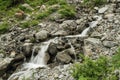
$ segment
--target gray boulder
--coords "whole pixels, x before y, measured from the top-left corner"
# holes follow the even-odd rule
[[[42,41],[48,38],[48,31],[44,30],[40,31],[37,33],[35,35],[36,40],[41,41]]]
[[[118,45],[117,44],[117,43],[113,41],[103,41],[103,45],[106,47],[110,48]]]
[[[3,58],[5,59],[1,58],[0,59],[0,76],[3,75],[4,71],[6,70],[8,66],[11,62],[13,59],[14,58]]]
[[[73,61],[73,58],[75,58],[75,54],[73,50],[70,48],[63,51],[58,53],[57,52],[56,59],[58,62],[59,63],[65,63],[65,64],[69,63]]]
[[[33,44],[31,43],[24,43],[22,49],[23,52],[25,56],[30,56],[32,52]]]

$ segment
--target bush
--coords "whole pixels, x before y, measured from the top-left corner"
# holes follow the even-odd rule
[[[89,58],[85,58],[84,62],[81,64],[75,64],[73,69],[71,70],[73,70],[73,74],[72,74],[75,79],[78,80],[105,80],[108,76],[109,73],[113,71],[112,70],[109,66],[111,65],[109,64],[108,63],[108,59],[104,57],[100,57],[100,58],[95,61],[94,61]]]

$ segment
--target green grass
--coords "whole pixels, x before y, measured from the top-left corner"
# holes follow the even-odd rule
[[[27,28],[32,27],[38,25],[39,22],[36,20],[28,20],[30,21],[26,21],[22,23],[20,23],[20,27],[23,28]]]
[[[120,47],[117,52],[112,58],[112,62],[114,66],[114,68],[118,69],[119,68],[120,70]]]
[[[8,31],[9,29],[9,24],[7,22],[3,22],[5,23],[0,24],[0,34],[2,34]]]
[[[71,18],[75,17],[76,13],[75,8],[71,6],[67,5],[63,5],[59,11],[58,10],[59,14],[61,14],[63,18]]]
[[[92,7],[102,5],[108,2],[106,1],[108,0],[84,0],[84,5],[86,5],[88,7]]]
[[[119,70],[120,68],[120,48],[117,53],[113,56],[110,58],[109,58],[105,56],[103,56],[97,59],[98,60],[93,60],[87,57],[84,57],[83,61],[84,59],[83,63],[78,63],[74,64],[73,68],[72,69],[73,73],[72,71],[72,76],[77,80],[118,80],[118,76],[114,74],[115,69],[116,70]]]

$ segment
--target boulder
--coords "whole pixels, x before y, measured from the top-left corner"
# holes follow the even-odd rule
[[[85,45],[90,44],[95,45],[93,46],[97,45],[101,44],[101,43],[100,39],[94,38],[87,38],[89,39],[85,39],[84,42]]]
[[[15,13],[15,17],[20,19],[24,19],[25,17],[25,13],[23,11],[19,11]]]
[[[57,47],[58,46],[54,43],[50,43],[49,47],[48,48],[48,52],[50,56],[56,56],[57,52],[58,52]]]
[[[71,62],[72,60],[71,56],[68,54],[67,55],[64,51],[62,52],[57,53],[56,58],[56,59],[58,62],[59,63],[65,63],[66,64]]]
[[[32,52],[33,44],[31,43],[24,43],[22,49],[23,52],[25,56],[30,56]]]
[[[4,71],[6,70],[8,66],[11,62],[13,59],[14,58],[3,58],[5,59],[1,58],[3,59],[0,58],[0,76],[3,75]]]
[[[118,45],[117,44],[117,43],[113,41],[103,41],[103,45],[106,47],[110,48]]]
[[[52,35],[55,36],[66,36],[68,33],[67,32],[63,30],[60,30],[56,32]]]
[[[56,56],[56,59],[58,63],[65,63],[65,64],[69,63],[73,61],[74,58],[75,60],[75,52],[70,48],[68,49],[67,49],[61,52],[58,52]]]
[[[104,12],[108,10],[108,6],[107,6],[100,8],[98,11],[98,13],[106,13]]]
[[[36,40],[38,41],[42,41],[47,39],[48,37],[48,31],[44,30],[40,30],[42,31],[37,32],[35,35]]]

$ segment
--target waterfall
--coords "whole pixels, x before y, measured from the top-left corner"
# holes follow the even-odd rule
[[[46,54],[45,54],[47,50],[50,43],[54,41],[54,39],[52,39],[46,42],[43,42],[41,46],[39,47],[41,48],[36,56],[34,56],[34,52],[36,48],[34,48],[32,54],[30,62],[26,63],[24,63],[22,68],[21,71],[13,74],[7,79],[9,80],[13,80],[17,78],[19,79],[17,80],[21,80],[21,78],[23,78],[27,79],[28,78],[33,74],[32,69],[35,69],[41,67],[47,67],[45,60],[45,58]]]

